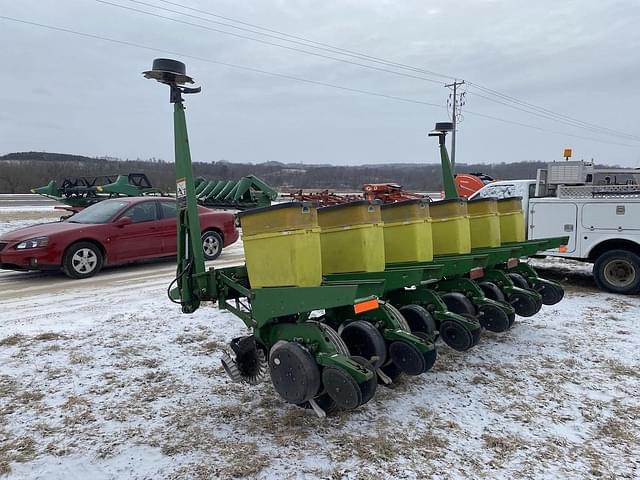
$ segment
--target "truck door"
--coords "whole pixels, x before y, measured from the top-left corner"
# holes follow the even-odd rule
[[[569,243],[566,251],[561,253],[573,253],[576,249],[577,211],[577,206],[573,203],[562,203],[553,201],[553,202],[530,203],[529,239],[539,239],[551,237],[569,236]],[[559,249],[554,249],[550,252],[558,253]]]

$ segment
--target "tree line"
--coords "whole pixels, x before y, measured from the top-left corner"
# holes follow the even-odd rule
[[[193,162],[194,174],[212,180],[236,180],[243,176],[253,174],[282,192],[304,189],[310,190],[359,191],[364,183],[398,183],[408,190],[421,191],[437,191],[442,189],[440,164],[394,164],[349,166],[286,164],[278,162],[253,163],[233,163],[225,161],[207,163]],[[96,158],[65,154],[41,152],[18,152],[0,156],[0,193],[27,193],[33,188],[44,186],[52,179],[60,183],[66,178],[85,176],[89,177],[133,173],[145,173],[154,186],[164,191],[173,191],[175,187],[175,171],[173,163],[155,159],[147,160],[126,160],[111,158]],[[456,164],[458,172],[482,172],[498,179],[514,179],[535,178],[537,169],[545,167],[545,162],[528,161],[524,162],[490,164]]]

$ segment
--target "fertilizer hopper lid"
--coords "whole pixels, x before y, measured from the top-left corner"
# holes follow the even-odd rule
[[[251,209],[238,213],[237,216],[240,220],[244,236],[295,230],[306,230],[313,229],[318,227],[317,211],[310,202],[288,202],[271,206]]]

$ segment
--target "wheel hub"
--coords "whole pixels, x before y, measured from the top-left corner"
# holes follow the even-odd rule
[[[632,264],[625,260],[620,259],[609,262],[604,269],[604,276],[609,283],[618,287],[625,287],[632,284],[636,278],[636,272]]]

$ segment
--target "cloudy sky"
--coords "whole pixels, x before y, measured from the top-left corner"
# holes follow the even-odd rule
[[[321,54],[385,69],[392,67],[247,32],[213,22],[233,23],[208,14],[215,14],[341,48],[469,81],[458,143],[457,162],[501,162],[560,159],[564,147],[573,147],[575,157],[640,168],[640,81],[640,1],[562,0],[459,0],[455,2],[424,0],[274,0],[230,1],[171,0],[176,4],[208,12],[189,11],[161,0],[107,0],[113,4],[154,13],[166,19],[91,0],[0,0],[0,16],[91,34],[139,45],[135,47],[0,19],[0,153],[31,150],[129,158],[173,158],[171,111],[166,87],[144,80],[140,73],[150,67],[154,57],[169,56],[186,61],[189,73],[203,86],[203,93],[186,98],[193,159],[204,161],[260,162],[265,161],[348,164],[437,161],[435,141],[425,136],[436,121],[446,120],[447,78],[415,71],[399,70],[404,76],[325,58]],[[603,128],[581,128],[536,116],[483,97],[523,108],[522,104],[480,90],[478,85],[547,109],[546,118],[562,114]],[[216,61],[409,100],[415,103],[353,92],[227,66]],[[313,55],[248,40],[237,34],[317,53]],[[255,27],[234,23],[240,27],[256,31]],[[503,123],[485,116],[503,118]]]

